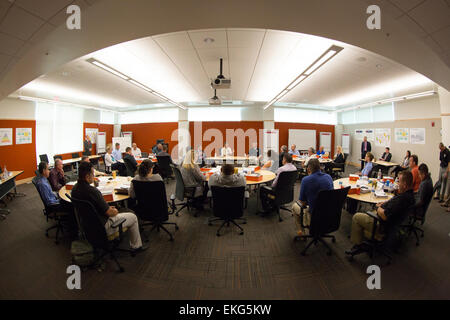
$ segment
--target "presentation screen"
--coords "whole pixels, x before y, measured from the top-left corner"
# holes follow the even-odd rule
[[[297,145],[296,146],[297,150],[308,150],[308,148],[312,147],[316,150],[316,130],[311,130],[293,129],[289,129],[289,144],[288,149],[293,144]]]

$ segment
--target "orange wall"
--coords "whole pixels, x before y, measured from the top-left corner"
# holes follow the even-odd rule
[[[6,165],[8,171],[24,170],[24,173],[18,177],[18,180],[34,176],[34,172],[36,169],[36,145],[35,141],[36,129],[36,124],[35,120],[0,120],[0,128],[13,128],[13,145],[7,146],[0,146],[0,165],[3,171],[4,166]],[[15,140],[16,128],[32,128],[32,143],[28,144],[21,144],[17,145]]]
[[[125,124],[121,126],[122,132],[129,131],[133,132],[133,140],[137,145],[143,152],[150,152],[152,147],[155,145],[157,139],[164,139],[169,145],[169,154],[172,149],[178,142],[176,141],[171,141],[172,132],[178,129],[178,122],[168,122],[166,123],[151,123],[129,124]]]
[[[257,142],[259,146],[259,130],[264,128],[264,124],[263,121],[251,121],[229,122],[221,122],[201,122],[202,128],[202,137],[206,130],[215,128],[221,132],[223,136],[223,144],[226,140],[226,130],[229,129],[235,130],[237,129],[241,129],[245,132],[249,129],[255,129],[257,136]],[[191,145],[195,144],[194,143],[194,129],[195,125],[194,122],[189,122],[189,129],[191,137]],[[249,153],[249,139],[250,138],[246,137],[245,142],[245,153]],[[237,154],[236,146],[237,144],[237,137],[235,137],[233,142],[234,146],[232,148],[236,156]],[[202,148],[205,149],[205,147],[214,142],[214,141],[203,141]],[[228,141],[231,146],[232,142]],[[219,151],[216,152],[219,153]]]
[[[279,129],[279,146],[286,145],[290,148],[288,145],[289,135],[289,129],[297,129],[316,130],[316,146],[312,146],[317,150],[319,146],[320,140],[320,132],[332,132],[331,146],[332,154],[334,154],[335,146],[335,126],[333,125],[316,124],[302,123],[275,122],[275,129]]]

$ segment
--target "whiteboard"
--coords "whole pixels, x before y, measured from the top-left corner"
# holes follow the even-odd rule
[[[350,134],[348,134],[344,133],[343,135],[342,133],[342,145],[343,153],[348,154],[350,154]]]
[[[115,148],[115,144],[118,143],[120,144],[120,150],[121,152],[125,152],[126,147],[131,147],[132,143],[131,142],[131,137],[113,137],[112,140],[112,145],[113,151]]]
[[[106,133],[104,132],[98,132],[97,137],[97,146],[96,144],[97,149],[97,153],[102,153],[106,152]]]
[[[323,146],[325,152],[331,152],[331,141],[332,133],[330,132],[320,132],[320,146]]]
[[[316,130],[309,130],[293,129],[289,129],[289,147],[293,144],[295,144],[298,151],[299,150],[307,150],[311,147],[315,149],[316,149]]]
[[[277,129],[263,129],[263,155],[266,155],[268,150],[273,150],[274,152],[278,152],[279,136],[279,130]]]

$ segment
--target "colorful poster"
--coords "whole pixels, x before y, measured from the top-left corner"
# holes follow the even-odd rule
[[[31,144],[32,142],[32,128],[16,128],[16,144]]]
[[[13,143],[13,137],[12,128],[0,128],[0,146],[5,146],[14,144]]]
[[[97,136],[98,132],[98,128],[87,128],[85,129],[86,133],[85,134],[89,137],[92,144],[96,144]]]
[[[374,129],[365,129],[364,134],[363,136],[367,136],[367,140],[370,141],[374,141],[375,137]]]
[[[354,133],[355,139],[356,140],[363,140],[364,134],[365,134],[365,130],[363,129],[355,129],[355,135]]]
[[[375,145],[378,146],[386,147],[390,147],[391,137],[391,129],[389,128],[378,128],[376,129],[375,130]]]
[[[400,143],[409,143],[409,128],[395,128],[395,142]]]
[[[425,144],[426,139],[425,138],[425,128],[410,128],[410,138],[411,144]]]

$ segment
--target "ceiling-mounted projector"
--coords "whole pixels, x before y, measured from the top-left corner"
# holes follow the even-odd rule
[[[220,62],[220,74],[214,79],[212,79],[211,84],[212,88],[217,89],[229,89],[231,86],[231,80],[224,77],[223,74],[222,69],[223,71],[223,60],[221,57]]]
[[[213,97],[209,99],[209,105],[221,105],[222,101],[221,100],[216,94],[216,90],[214,90],[214,95]]]

